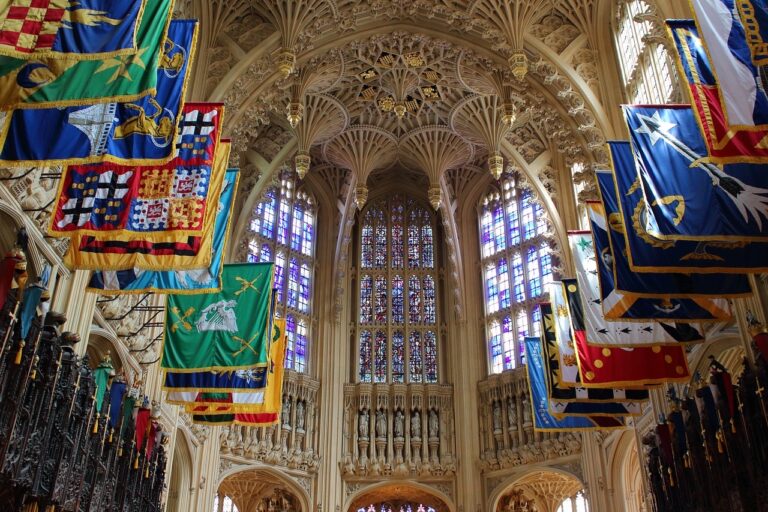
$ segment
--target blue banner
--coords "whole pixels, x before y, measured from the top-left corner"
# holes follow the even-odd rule
[[[197,20],[174,20],[170,23],[157,70],[157,93],[132,102],[99,104],[58,108],[14,110],[4,133],[0,133],[0,163],[16,166],[28,166],[43,163],[79,164],[106,161],[131,164],[152,163],[169,159],[174,155],[176,138],[191,61],[195,50],[197,27]]]
[[[174,373],[166,370],[163,387],[168,391],[190,391],[211,392],[246,391],[266,388],[267,382],[267,366],[249,369],[226,372],[205,371],[185,373]]]
[[[624,233],[628,261],[632,272],[669,272],[728,273],[763,272],[768,271],[765,254],[768,254],[768,244],[761,242],[749,243],[745,241],[719,242],[663,240],[656,237],[651,234],[658,231],[654,217],[647,212],[633,153],[629,143],[624,141],[615,141],[609,143],[622,222],[627,228]]]
[[[602,203],[589,203],[589,213],[602,286],[602,281],[611,280],[613,288],[626,296],[672,299],[684,298],[693,300],[677,300],[675,308],[681,319],[727,319],[731,317],[727,302],[723,297],[748,296],[751,292],[746,276],[736,276],[732,274],[665,273],[644,273],[632,272],[629,266],[623,232],[625,228],[619,211],[613,175],[610,171],[597,171],[597,177]],[[669,316],[662,316],[658,318],[669,318]]]
[[[159,293],[206,293],[221,290],[220,277],[232,216],[239,174],[237,169],[229,169],[226,174],[219,203],[219,209],[216,217],[213,238],[211,263],[209,267],[197,270],[157,271],[134,269],[115,271],[93,271],[87,290],[110,294],[133,293],[152,291]]]
[[[566,416],[561,419],[556,418],[549,413],[550,409],[545,378],[545,371],[540,338],[534,337],[525,337],[525,345],[528,377],[534,424],[536,430],[558,431],[563,430],[587,430],[603,428],[614,428],[623,426],[623,421],[617,418],[601,417]]]
[[[624,112],[646,202],[649,206],[657,224],[654,236],[661,239],[707,241],[741,241],[747,239],[768,240],[768,173],[762,164],[729,164],[721,166],[702,161],[707,155],[707,148],[692,110],[686,106],[624,106]]]
[[[136,53],[136,33],[144,8],[145,1],[127,0],[80,0],[76,2],[20,1],[7,1],[3,11],[4,23],[0,30],[0,55],[22,58],[31,58],[43,56],[72,59],[95,59],[103,57]]]
[[[755,66],[760,66],[768,64],[768,5],[765,0],[740,0],[736,2],[741,23],[745,30],[745,37],[752,57],[752,61]]]

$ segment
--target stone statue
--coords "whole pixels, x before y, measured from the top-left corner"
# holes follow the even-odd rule
[[[296,404],[296,430],[304,430],[305,422],[305,406],[303,400],[298,400]]]
[[[376,411],[376,431],[377,437],[384,438],[387,436],[387,424],[386,413],[380,409]]]
[[[290,422],[291,408],[292,404],[289,396],[285,395],[283,398],[282,411],[282,427],[290,427]]]
[[[523,395],[522,402],[521,406],[523,410],[523,421],[525,425],[531,424],[531,409],[529,401],[527,395]]]
[[[429,413],[428,428],[430,438],[434,438],[438,437],[439,433],[439,420],[437,411],[434,409],[430,409]]]
[[[501,405],[500,401],[494,401],[493,404],[492,414],[493,428],[494,433],[502,431],[502,416]]]
[[[421,438],[421,419],[419,410],[418,409],[413,412],[411,419],[411,437]]]
[[[398,409],[395,414],[394,423],[394,438],[402,438],[404,435],[404,416],[402,410]]]
[[[508,417],[508,423],[511,428],[516,427],[517,423],[516,401],[514,397],[509,397],[508,402],[508,407],[507,411]]]
[[[358,427],[359,437],[362,439],[368,439],[369,425],[369,414],[367,409],[363,409],[360,413],[358,419]]]

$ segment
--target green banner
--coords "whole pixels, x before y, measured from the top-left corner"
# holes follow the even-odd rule
[[[273,269],[273,263],[250,263],[242,264],[224,265],[222,275],[222,291],[214,293],[195,295],[168,295],[166,313],[162,367],[177,372],[197,372],[203,370],[227,371],[266,366]]]
[[[131,101],[154,91],[156,86],[158,61],[163,51],[163,45],[171,13],[172,0],[148,0],[136,36],[137,53],[118,55],[97,60],[80,61],[48,57],[31,59],[19,59],[11,57],[0,57],[0,111],[15,108],[46,108],[59,106],[82,105],[120,101],[124,102]],[[93,111],[95,117],[109,117],[109,111],[99,112]]]

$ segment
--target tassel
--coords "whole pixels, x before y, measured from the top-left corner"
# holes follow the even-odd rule
[[[136,458],[134,462],[134,466],[133,469],[138,469],[139,467],[139,455],[137,452]]]
[[[113,441],[114,428],[110,430],[109,439],[108,441],[110,445]]]
[[[149,465],[146,466],[145,475],[145,479],[148,479],[149,477]]]
[[[675,487],[675,483],[673,475],[673,472],[671,467],[669,467],[668,470],[670,485],[671,487]]]
[[[118,457],[122,457],[123,453],[123,448],[121,444],[118,449]]]
[[[23,350],[25,346],[25,342],[21,341],[19,345],[19,348],[16,355],[14,362],[15,365],[20,365],[22,360]]]
[[[718,453],[722,454],[724,451],[722,435],[722,430],[719,430],[716,435],[718,448]]]
[[[93,427],[92,434],[94,434],[98,433],[98,426],[99,418],[99,414],[97,414],[94,422]]]
[[[738,433],[737,432],[733,417],[730,421],[731,427],[731,432],[734,434]]]

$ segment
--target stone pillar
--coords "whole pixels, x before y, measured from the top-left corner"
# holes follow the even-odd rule
[[[203,444],[196,454],[197,458],[196,469],[193,476],[192,487],[194,488],[191,509],[202,512],[212,510],[218,489],[219,481],[219,473],[220,459],[219,455],[220,445],[220,433],[221,427],[209,427],[209,433]]]
[[[584,432],[582,435],[582,456],[581,460],[584,473],[584,482],[589,505],[590,512],[611,512],[611,503],[603,461],[602,448],[601,440],[597,437],[602,435],[597,432]]]

